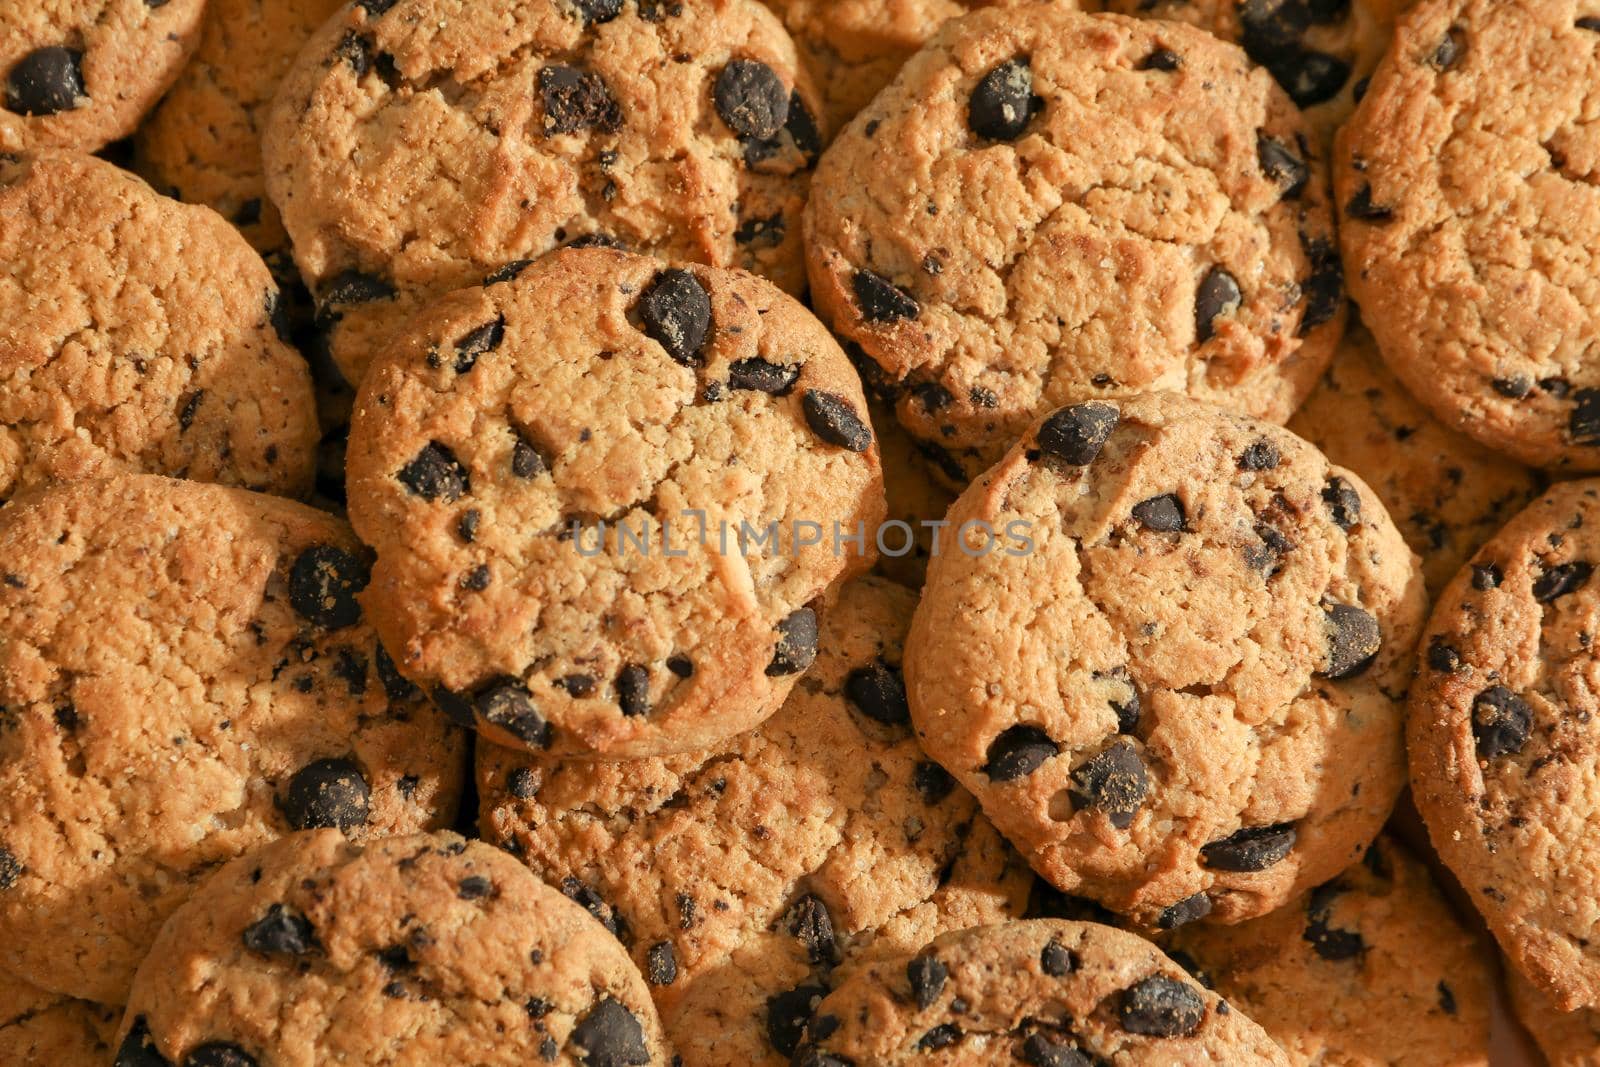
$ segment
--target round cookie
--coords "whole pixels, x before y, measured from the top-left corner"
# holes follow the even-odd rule
[[[279,291],[267,269],[240,236],[211,211],[170,201],[111,164],[87,156],[50,153],[0,162],[0,296],[0,502],[24,490],[56,482],[128,472],[151,472],[298,496],[310,489],[317,435],[309,375],[304,362],[282,335]]]
[[[1385,838],[1379,838],[1356,865],[1303,898],[1268,915],[1234,926],[1195,925],[1177,932],[1164,947],[1208,985],[1262,1026],[1295,1065],[1339,1064],[1343,1067],[1378,1067],[1425,1063],[1463,1067],[1488,1067],[1493,970],[1479,938],[1460,924],[1422,864]]]
[[[1600,839],[1590,822],[1600,794],[1593,782],[1600,759],[1600,722],[1592,715],[1596,703],[1594,619],[1600,608],[1600,584],[1590,580],[1600,550],[1600,480],[1558,483],[1512,520],[1475,555],[1440,595],[1418,650],[1419,676],[1411,688],[1408,730],[1412,791],[1438,853],[1464,886],[1512,962],[1564,1011],[1600,1003],[1600,905],[1586,880],[1573,874],[1600,867]]]
[[[121,1010],[44,992],[0,973],[0,1061],[11,1067],[102,1067],[110,1058]]]
[[[859,382],[836,342],[796,301],[754,275],[703,267],[669,268],[648,257],[601,249],[563,251],[528,266],[513,280],[451,294],[411,322],[360,389],[347,455],[351,522],[378,554],[366,604],[402,672],[426,688],[451,715],[501,744],[554,753],[616,758],[697,750],[749,729],[774,712],[816,653],[817,610],[840,582],[872,561],[845,537],[861,536],[868,552],[883,512],[882,476]]]
[[[1512,1007],[1516,1016],[1545,1057],[1548,1067],[1600,1067],[1600,1014],[1589,1008],[1565,1013],[1558,1011],[1542,993],[1512,968],[1507,968],[1506,980]]]
[[[1333,462],[1354,471],[1376,491],[1411,548],[1419,555],[1428,593],[1436,595],[1477,548],[1538,493],[1542,483],[1539,475],[1441,424],[1408,394],[1386,367],[1368,331],[1354,323],[1322,380],[1288,424],[1289,429],[1317,446]]]
[[[1336,188],[1343,215],[1341,238],[1352,291],[1391,369],[1410,391],[1448,425],[1530,465],[1577,471],[1600,470],[1600,366],[1592,356],[1600,338],[1600,132],[1592,119],[1600,105],[1600,8],[1591,0],[1424,0],[1400,20],[1392,52],[1374,73],[1366,98],[1338,138]]]
[[[824,616],[817,660],[780,712],[754,731],[718,748],[689,755],[603,764],[533,758],[484,744],[477,751],[483,834],[525,860],[543,877],[595,911],[625,942],[648,979],[667,1032],[688,1064],[784,1067],[815,1002],[853,969],[882,956],[911,951],[937,934],[1020,914],[1033,878],[978,811],[976,802],[919,749],[911,735],[899,664],[916,594],[881,578],[867,577],[847,585]]]
[[[1426,603],[1415,559],[1370,489],[1285,430],[1170,393],[1065,408],[1044,419],[952,508],[907,644],[906,683],[913,718],[926,751],[974,792],[1002,833],[1061,891],[1091,898],[1146,927],[1172,928],[1202,918],[1236,923],[1279,907],[1355,861],[1381,827],[1405,781],[1401,706]]]
[[[136,977],[124,1022],[119,1065],[318,1067],[331,1062],[356,1067],[421,1063],[490,1065],[545,1063],[582,1067],[668,1066],[671,1060],[642,978],[614,939],[587,914],[499,850],[446,833],[378,840],[361,846],[330,830],[290,836],[237,859],[220,870],[169,920]]]
[[[818,312],[879,367],[902,424],[963,481],[993,464],[1034,419],[1061,404],[1165,389],[1186,392],[1278,423],[1286,420],[1320,374],[1343,328],[1345,304],[1324,172],[1300,114],[1279,88],[1237,48],[1185,25],[1077,12],[1063,3],[981,11],[948,24],[838,138],[820,165],[806,220],[808,269]]]
[[[616,0],[518,0],[464,6],[451,0],[392,0],[352,4],[311,38],[282,84],[264,142],[268,191],[282,211],[299,266],[317,298],[336,362],[356,385],[394,326],[427,300],[567,243],[604,244],[686,261],[750,269],[797,293],[804,285],[799,222],[815,158],[824,142],[819,99],[778,19],[754,0],[679,0],[625,5]]]
[[[354,597],[367,575],[364,551],[345,524],[301,504],[235,490],[146,476],[77,483],[13,501],[0,511],[0,968],[45,989],[108,1003],[123,1003],[135,968],[166,918],[216,865],[293,829],[337,824],[358,839],[450,824],[462,780],[464,741],[392,671]]]
[[[1308,123],[1323,145],[1328,145],[1366,91],[1369,78],[1390,45],[1395,20],[1415,0],[1150,0],[1106,0],[1105,11],[1190,22],[1226,40],[1240,43],[1253,61],[1265,67],[1305,114]]]
[[[179,73],[197,44],[205,0],[11,0],[0,7],[0,151],[13,153],[54,147],[92,152],[131,133]]]
[[[884,960],[861,970],[819,1004],[796,1067],[924,1067],[975,1067],[1015,1062],[1041,1067],[1115,1062],[1178,1064],[1286,1065],[1289,1061],[1262,1029],[1217,995],[1200,986],[1158,948],[1131,933],[1092,923],[1031,919],[941,935],[918,952]]]

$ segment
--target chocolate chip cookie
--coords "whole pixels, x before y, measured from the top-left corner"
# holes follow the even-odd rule
[[[1063,408],[1036,424],[1000,464],[973,484],[952,509],[907,643],[906,682],[913,720],[927,752],[975,793],[996,825],[1055,887],[1094,899],[1143,926],[1169,929],[1204,918],[1234,923],[1276,909],[1356,860],[1380,828],[1405,780],[1401,706],[1426,602],[1416,561],[1370,488],[1283,429],[1170,393]]]
[[[1320,448],[1331,461],[1354,471],[1375,489],[1409,545],[1419,555],[1428,592],[1436,595],[1462,566],[1470,555],[1540,491],[1541,479],[1535,472],[1444,426],[1409,394],[1384,364],[1371,335],[1358,324],[1352,326],[1324,377],[1287,427]]]
[[[820,314],[876,363],[902,423],[963,482],[994,463],[1035,418],[1062,404],[1160,390],[1183,391],[1278,423],[1286,420],[1319,376],[1343,328],[1345,305],[1324,167],[1316,142],[1291,100],[1240,50],[1188,25],[1075,12],[1068,4],[1034,4],[979,12],[947,25],[837,139],[821,164],[805,224],[812,295]]]
[[[1228,41],[1240,43],[1253,61],[1265,67],[1301,109],[1323,145],[1330,145],[1336,129],[1346,120],[1365,92],[1370,76],[1389,46],[1396,17],[1415,0],[1107,0],[1105,10],[1192,23]]]
[[[1428,1063],[1488,1067],[1492,968],[1480,939],[1460,924],[1422,864],[1385,837],[1377,839],[1359,863],[1285,908],[1236,926],[1191,926],[1178,931],[1164,947],[1212,988],[1262,1026],[1295,1064],[1339,1064],[1362,1067]]]
[[[881,578],[867,577],[847,585],[823,619],[817,662],[775,717],[729,744],[691,755],[601,764],[533,758],[483,744],[477,752],[483,832],[596,913],[621,937],[646,975],[668,1033],[688,1065],[787,1065],[815,1002],[853,969],[885,955],[911,951],[937,934],[1020,914],[1033,877],[978,811],[975,800],[919,749],[911,734],[900,663],[916,594]]]
[[[1199,984],[1156,947],[1133,934],[1095,923],[1032,919],[942,935],[919,951],[865,967],[819,1005],[796,1063],[800,1067],[830,1067],[922,1065],[972,1067],[1016,1062],[1041,1067],[1063,1067],[1112,1062],[1192,1064],[1283,1065],[1290,1062],[1261,1028],[1233,1006]]]
[[[755,0],[678,0],[625,5],[615,0],[527,0],[465,7],[450,0],[386,0],[352,5],[313,36],[282,85],[265,140],[268,191],[282,212],[302,271],[317,297],[336,361],[355,384],[392,327],[425,301],[564,244],[602,244],[693,262],[752,269],[794,292],[804,285],[799,223],[813,164],[826,136],[819,99],[781,22]]]
[[[1600,339],[1600,133],[1593,119],[1600,104],[1600,7],[1590,0],[1425,0],[1400,19],[1392,52],[1377,69],[1363,103],[1339,137],[1336,185],[1343,216],[1341,237],[1353,293],[1392,371],[1441,421],[1524,463],[1570,471],[1600,471],[1600,366],[1592,356]]]
[[[0,6],[0,69],[4,79],[0,101],[0,151],[9,152],[53,148],[93,151],[130,133],[176,77],[196,45],[205,0],[15,0]]]
[[[99,1067],[109,1060],[120,1015],[120,1010],[41,991],[0,973],[0,1061],[11,1067]]]
[[[295,496],[310,489],[317,432],[309,377],[304,361],[282,336],[280,292],[265,266],[238,234],[212,212],[160,198],[145,183],[108,163],[79,154],[47,153],[0,163],[0,358],[0,503],[18,492],[57,481],[147,471]]]
[[[147,476],[76,483],[13,500],[0,511],[0,968],[44,989],[107,1003],[123,1003],[133,972],[161,924],[216,865],[293,829],[336,826],[358,839],[450,824],[463,774],[464,741],[397,675],[364,619],[356,596],[368,578],[366,553],[343,523],[300,504],[236,490]]]
[[[614,758],[699,749],[749,729],[774,712],[816,655],[818,612],[841,580],[866,567],[883,507],[881,472],[859,382],[836,342],[799,304],[760,277],[703,267],[668,267],[649,257],[589,248],[548,255],[507,281],[451,294],[414,320],[362,385],[348,455],[350,519],[378,555],[366,602],[402,673],[424,686],[453,717],[501,744],[537,751]]]
[[[1581,1009],[1571,1012],[1559,1012],[1544,994],[1514,970],[1508,968],[1507,983],[1511,1004],[1518,1020],[1529,1033],[1546,1059],[1548,1067],[1600,1067],[1600,1014],[1591,1009]]]
[[[166,924],[134,981],[117,1063],[129,1067],[311,1067],[332,1062],[360,1067],[399,1064],[559,1064],[574,1067],[667,1067],[671,1060],[642,978],[614,939],[591,917],[499,850],[446,833],[390,838],[361,845],[328,830],[291,836],[236,859],[218,872]]]
[[[1476,904],[1511,961],[1565,1012],[1600,1001],[1600,907],[1587,880],[1573,875],[1600,867],[1600,839],[1591,831],[1590,800],[1600,749],[1593,642],[1600,584],[1591,580],[1600,547],[1600,481],[1558,483],[1488,542],[1442,592],[1419,647],[1420,674],[1411,689],[1408,736],[1413,794],[1437,850]]]

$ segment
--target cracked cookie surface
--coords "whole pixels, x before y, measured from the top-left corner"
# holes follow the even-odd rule
[[[491,6],[452,0],[400,0],[383,4],[353,4],[314,35],[281,87],[264,144],[268,190],[283,214],[302,273],[317,298],[335,358],[348,381],[356,384],[394,325],[432,297],[480,281],[502,267],[572,242],[610,244],[671,259],[750,269],[797,293],[804,285],[799,223],[813,163],[825,139],[819,100],[779,19],[754,0],[693,0],[632,3],[525,0]]]
[[[414,320],[360,390],[348,454],[350,518],[378,554],[366,601],[399,666],[457,718],[499,743],[531,750],[612,758],[694,750],[749,729],[773,712],[815,655],[817,612],[840,582],[872,562],[842,538],[864,524],[868,546],[884,511],[881,473],[859,381],[836,342],[796,301],[754,275],[702,267],[670,268],[648,257],[592,248],[562,251],[530,265],[512,280],[454,293]]]
[[[144,476],[77,483],[10,501],[0,518],[0,967],[42,988],[108,1003],[122,1003],[132,974],[163,921],[216,865],[293,829],[337,824],[358,839],[449,824],[463,775],[464,740],[394,674],[353,598],[366,577],[365,551],[345,524],[301,504],[237,490]]]
[[[1343,328],[1345,307],[1324,163],[1296,107],[1239,49],[1188,25],[1075,12],[1068,4],[984,10],[947,25],[833,143],[820,165],[805,220],[812,297],[822,317],[877,364],[902,424],[966,480],[993,463],[1034,418],[1061,404],[1161,389],[1186,392],[1278,423],[1286,420],[1320,374]]]
[[[11,1067],[98,1067],[110,1059],[121,1010],[42,991],[0,972],[0,1061]]]
[[[877,962],[861,970],[820,1004],[810,1025],[807,1043],[795,1062],[800,1067],[839,1067],[843,1065],[969,1067],[1015,1062],[1046,1066],[1108,1063],[1284,1065],[1289,1062],[1264,1031],[1241,1012],[1199,984],[1155,946],[1131,933],[1094,923],[1032,919],[942,935],[917,952]]]
[[[1542,486],[1539,474],[1445,426],[1411,396],[1387,368],[1369,332],[1353,322],[1323,379],[1290,421],[1287,428],[1316,445],[1333,462],[1354,471],[1375,490],[1413,551],[1420,557],[1428,592],[1435,596],[1477,549],[1535,497]]]
[[[1342,245],[1355,297],[1392,371],[1442,422],[1528,464],[1572,471],[1600,470],[1600,370],[1592,355],[1600,340],[1600,123],[1600,3],[1590,0],[1426,0],[1400,19],[1392,52],[1378,68],[1364,101],[1340,135],[1335,158]]]
[[[1448,1067],[1488,1067],[1491,1000],[1494,975],[1480,939],[1458,921],[1422,864],[1386,837],[1378,838],[1357,865],[1274,913],[1234,926],[1190,926],[1175,933],[1163,947],[1186,965],[1194,964],[1198,978],[1263,1027],[1295,1065],[1339,1064],[1343,1067],[1385,1067],[1424,1063]]]
[[[198,42],[204,0],[17,0],[0,7],[0,151],[9,152],[59,148],[92,152],[131,133],[179,73]]]
[[[1401,705],[1426,601],[1416,561],[1370,489],[1284,429],[1169,393],[1068,407],[1046,418],[954,505],[907,643],[906,681],[916,732],[930,755],[976,793],[989,816],[1041,874],[1064,892],[1089,897],[1147,927],[1171,928],[1204,918],[1234,923],[1280,906],[1355,861],[1381,826],[1404,782]]]
[[[304,362],[281,334],[280,293],[268,270],[240,236],[210,211],[170,201],[110,163],[64,152],[0,162],[0,257],[8,266],[0,280],[0,499],[54,482],[131,472],[159,473],[295,496],[310,490],[317,433],[309,374]]]
[[[617,942],[590,916],[499,850],[449,834],[402,836],[357,845],[333,830],[294,835],[241,857],[218,871],[166,925],[136,979],[123,1025],[121,1054],[137,1065],[316,1067],[333,1062],[359,1067],[456,1063],[498,1067],[543,1063],[577,1067],[667,1067],[672,1062],[643,981]]]
[[[911,735],[900,669],[902,643],[917,596],[909,590],[875,576],[849,583],[823,618],[817,661],[779,712],[755,730],[720,747],[689,755],[601,764],[531,758],[483,744],[477,753],[483,832],[603,917],[621,936],[646,975],[667,1031],[688,1065],[786,1065],[815,1002],[853,970],[885,955],[912,950],[939,933],[1019,915],[1034,879],[978,811],[976,802],[922,752]]]
[[[1460,881],[1512,962],[1564,1011],[1600,1002],[1600,904],[1584,881],[1568,875],[1600,866],[1600,841],[1593,832],[1592,815],[1600,801],[1594,773],[1600,754],[1593,638],[1600,605],[1600,584],[1590,580],[1600,551],[1600,481],[1559,483],[1512,520],[1476,554],[1441,594],[1418,649],[1419,675],[1411,689],[1408,736],[1413,794],[1439,855]]]

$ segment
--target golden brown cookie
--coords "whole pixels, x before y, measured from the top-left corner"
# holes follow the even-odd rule
[[[907,646],[906,679],[913,720],[927,752],[973,791],[1002,833],[1060,890],[1094,899],[1142,925],[1170,929],[1204,918],[1235,923],[1275,909],[1355,862],[1382,826],[1405,780],[1401,706],[1426,602],[1416,561],[1371,489],[1286,430],[1170,393],[1070,406],[1046,418],[956,502],[932,564]]]
[[[464,741],[393,672],[355,598],[367,575],[367,555],[345,524],[301,504],[235,490],[144,475],[82,482],[13,500],[0,511],[0,967],[40,988],[108,1003],[123,1003],[134,970],[162,923],[217,864],[295,829],[336,825],[358,840],[450,824],[463,772]]]
[[[1545,995],[1512,968],[1507,968],[1507,985],[1515,1015],[1529,1033],[1546,1059],[1548,1067],[1600,1067],[1600,1014],[1592,1009],[1580,1009],[1570,1012],[1562,1012],[1556,1009]]]
[[[10,1067],[102,1067],[110,1058],[121,1010],[42,991],[0,972],[0,1062]]]

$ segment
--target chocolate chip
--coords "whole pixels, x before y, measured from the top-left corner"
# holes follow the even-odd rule
[[[631,717],[647,716],[651,711],[650,696],[650,676],[647,668],[637,664],[628,664],[623,667],[618,674],[615,682],[619,706],[624,716]]]
[[[242,938],[245,948],[262,955],[280,955],[301,956],[316,950],[318,946],[313,927],[309,921],[282,904],[275,903],[270,905],[265,915],[243,931]]]
[[[1575,561],[1546,568],[1532,584],[1532,593],[1537,602],[1548,603],[1577,590],[1587,583],[1593,571],[1592,565],[1584,561]]]
[[[1119,1021],[1123,1030],[1131,1034],[1159,1037],[1172,1037],[1190,1034],[1198,1028],[1205,1016],[1205,1005],[1199,994],[1185,983],[1163,975],[1154,975],[1142,980],[1121,994],[1118,1010]]]
[[[645,334],[660,344],[674,361],[685,366],[698,366],[702,360],[701,351],[710,332],[712,315],[709,294],[691,272],[677,267],[661,271],[645,291],[638,304],[638,312]]]
[[[1443,72],[1454,66],[1466,51],[1466,41],[1464,32],[1458,27],[1452,27],[1440,41],[1429,61],[1436,70]]]
[[[517,799],[524,800],[531,799],[537,795],[539,782],[537,777],[529,767],[516,767],[508,773],[506,779],[506,786],[509,793]]]
[[[80,101],[87,98],[82,75],[82,52],[62,46],[47,46],[30,52],[12,66],[6,80],[6,106],[9,111],[28,116],[47,116],[77,108]]]
[[[293,331],[288,309],[280,291],[275,289],[267,291],[264,300],[264,309],[270,324],[279,340],[290,344],[294,343]]]
[[[549,463],[532,442],[522,433],[513,429],[514,440],[512,449],[511,466],[512,474],[519,479],[528,480],[536,477],[549,469]]]
[[[1300,289],[1306,303],[1297,335],[1303,336],[1334,318],[1344,302],[1344,273],[1343,262],[1332,242],[1321,239],[1307,239],[1302,234],[1302,245],[1311,265],[1311,271]]]
[[[660,941],[650,947],[646,959],[645,975],[650,983],[657,986],[669,986],[675,981],[678,974],[678,967],[673,944],[669,941]]]
[[[1429,666],[1432,670],[1443,673],[1453,673],[1459,669],[1462,661],[1459,651],[1445,642],[1441,636],[1435,636],[1430,643],[1426,658]]]
[[[350,268],[336,275],[326,286],[321,302],[325,307],[355,305],[394,298],[397,294],[395,288],[382,278]]]
[[[491,895],[493,891],[493,883],[489,878],[482,876],[470,876],[461,880],[457,886],[457,895],[459,899],[466,901],[474,901],[483,899]]]
[[[405,701],[414,700],[421,695],[420,690],[412,683],[401,675],[384,647],[380,643],[376,646],[374,660],[375,670],[389,700],[394,701]]]
[[[0,891],[13,889],[20,879],[26,868],[16,856],[8,847],[0,846]]]
[[[1277,446],[1265,439],[1259,439],[1247,447],[1237,458],[1237,465],[1240,470],[1249,471],[1258,471],[1274,469],[1281,463],[1281,456]]]
[[[593,129],[608,133],[616,131],[623,123],[620,108],[600,75],[563,65],[550,65],[539,70],[538,81],[545,113],[543,128],[546,135],[568,134]]]
[[[1069,796],[1076,805],[1102,811],[1116,829],[1126,829],[1131,825],[1148,792],[1148,778],[1145,766],[1134,745],[1126,741],[1119,741],[1087,761],[1072,772]]]
[[[718,114],[726,125],[741,137],[761,140],[775,137],[787,122],[790,92],[776,72],[765,64],[747,59],[735,59],[722,68],[713,84],[713,100]]]
[[[363,558],[335,545],[319,544],[305,549],[296,558],[290,570],[288,585],[290,604],[298,614],[317,626],[331,631],[355,625],[361,620],[362,610],[357,595],[367,587],[371,575]]]
[[[666,659],[665,663],[669,671],[679,678],[686,679],[692,677],[695,671],[693,662],[688,656],[681,654],[674,654]]]
[[[1568,432],[1571,439],[1575,444],[1590,446],[1600,444],[1600,389],[1590,388],[1582,388],[1572,394],[1574,406],[1569,415],[1568,424]]]
[[[136,1018],[130,1031],[119,1047],[112,1067],[171,1067],[170,1062],[161,1055],[152,1042],[145,1017]]]
[[[395,476],[412,494],[431,502],[440,499],[453,503],[470,490],[470,477],[451,449],[437,441],[430,441],[412,461],[398,471]]]
[[[1209,843],[1201,848],[1202,861],[1210,869],[1229,872],[1259,872],[1274,866],[1289,855],[1296,843],[1297,831],[1292,822],[1274,825],[1243,828],[1225,838]]]
[[[1575,25],[1579,28],[1594,32],[1600,33],[1600,16],[1585,16],[1577,19]]]
[[[1146,529],[1157,532],[1181,532],[1185,529],[1186,517],[1185,510],[1181,501],[1175,494],[1165,494],[1144,500],[1134,505],[1131,511],[1132,517]]]
[[[1318,673],[1322,676],[1334,680],[1348,679],[1364,673],[1371,665],[1381,647],[1382,635],[1376,618],[1369,613],[1355,606],[1335,603],[1324,609],[1327,627],[1327,662]]]
[[[925,1032],[918,1041],[915,1047],[920,1051],[935,1051],[952,1045],[960,1041],[963,1035],[961,1029],[955,1023],[945,1023],[936,1026]]]
[[[1446,1015],[1455,1016],[1458,1010],[1457,1002],[1453,991],[1445,981],[1441,980],[1437,983],[1436,988],[1440,1008]]]
[[[486,287],[512,281],[521,275],[534,261],[530,259],[520,259],[506,263],[485,277],[482,284]]]
[[[1045,455],[1074,466],[1087,466],[1097,457],[1107,439],[1120,420],[1120,411],[1112,405],[1098,402],[1088,402],[1056,411],[1041,424],[1036,436],[1038,448]]]
[[[462,694],[454,692],[442,686],[433,688],[430,696],[434,704],[450,718],[456,725],[468,728],[474,727],[476,723],[473,701]]]
[[[1321,495],[1332,521],[1343,530],[1348,532],[1361,522],[1361,498],[1355,488],[1345,479],[1339,476],[1332,476],[1327,481]]]
[[[1007,61],[989,71],[976,85],[969,98],[968,126],[977,136],[994,141],[1011,141],[1020,136],[1030,120],[1042,107],[1042,101],[1033,95],[1033,79],[1028,58],[1021,57]]]
[[[183,1067],[258,1067],[257,1060],[235,1044],[224,1042],[209,1042],[190,1051],[183,1061]]]
[[[482,519],[481,512],[475,508],[470,508],[463,512],[456,522],[456,532],[463,542],[471,544],[475,541]]]
[[[746,167],[755,168],[773,157],[788,155],[787,149],[792,147],[802,166],[810,167],[822,150],[822,138],[814,118],[798,92],[791,92],[788,104],[788,118],[780,135],[773,138],[744,140]]]
[[[1181,57],[1176,53],[1166,48],[1157,48],[1137,63],[1135,69],[1143,71],[1155,71],[1170,72],[1178,70],[1181,65]]]
[[[1282,188],[1282,199],[1295,200],[1301,196],[1309,180],[1310,172],[1308,165],[1286,145],[1262,131],[1258,131],[1257,142],[1259,164],[1264,175]]]
[[[800,366],[796,364],[775,364],[759,358],[750,358],[736,361],[730,366],[729,385],[731,389],[756,391],[778,396],[787,396],[800,374]]]
[[[768,997],[766,1004],[766,1031],[769,1042],[782,1056],[789,1057],[795,1054],[810,1018],[818,1002],[827,995],[828,990],[821,985],[806,983]]]
[[[826,905],[820,898],[810,893],[800,898],[789,911],[788,928],[791,934],[797,938],[805,949],[811,962],[815,964],[838,962],[838,950],[835,938],[835,929]]]
[[[1049,1038],[1042,1033],[1034,1032],[1025,1039],[1020,1049],[1020,1060],[1031,1067],[1094,1067],[1094,1063],[1074,1045]]]
[[[568,695],[577,698],[584,698],[592,695],[596,687],[596,679],[591,675],[584,673],[575,673],[558,679],[553,683],[568,693]]]
[[[1348,960],[1359,955],[1365,951],[1365,941],[1359,933],[1329,926],[1332,902],[1344,889],[1338,883],[1330,883],[1313,890],[1308,901],[1308,923],[1301,938],[1311,945],[1320,958],[1333,962]]]
[[[1520,375],[1510,378],[1497,378],[1491,380],[1491,387],[1499,394],[1508,398],[1515,399],[1525,398],[1533,390],[1533,382],[1531,378],[1525,375]]]
[[[917,764],[913,773],[913,784],[925,804],[931,805],[938,804],[951,794],[956,784],[954,778],[941,766],[933,762],[923,761]]]
[[[1334,98],[1348,81],[1351,73],[1350,64],[1336,57],[1313,49],[1296,47],[1267,58],[1256,59],[1266,68],[1299,108],[1306,109]]]
[[[823,441],[856,453],[864,452],[874,443],[871,429],[860,417],[850,402],[833,393],[813,389],[805,392],[802,398],[802,411],[809,427]]]
[[[518,678],[503,676],[489,683],[474,697],[474,706],[478,717],[487,723],[507,732],[529,747],[546,749],[551,741],[551,729],[536,707],[530,692]]]
[[[612,21],[621,14],[624,4],[623,0],[573,0],[585,25],[603,24]]]
[[[734,237],[737,244],[748,247],[763,248],[776,247],[782,243],[787,231],[783,213],[779,212],[767,217],[742,220],[735,230]]]
[[[918,1009],[924,1011],[931,1007],[938,999],[948,978],[948,968],[933,955],[920,955],[915,957],[907,964],[906,971],[908,982]]]
[[[921,309],[916,300],[905,290],[895,285],[886,278],[870,270],[859,269],[852,275],[852,289],[863,319],[868,322],[889,322],[918,319]]]
[[[1001,732],[988,746],[984,772],[992,782],[1006,782],[1031,774],[1047,760],[1059,754],[1061,748],[1043,729],[1032,725],[1014,725]]]
[[[290,781],[281,807],[291,826],[297,830],[332,828],[346,831],[366,823],[369,814],[370,788],[359,767],[351,759],[328,758],[312,762],[296,773]]]
[[[904,683],[900,671],[880,659],[867,666],[852,670],[846,678],[844,688],[846,697],[861,713],[878,722],[888,725],[900,725],[909,721],[910,715]]]
[[[652,1063],[652,1057],[646,1047],[643,1029],[637,1017],[616,999],[607,994],[571,1031],[570,1042],[585,1054],[581,1061],[592,1067],[639,1067]]]
[[[1157,919],[1157,926],[1163,930],[1172,930],[1204,918],[1211,912],[1213,904],[1210,898],[1204,893],[1196,893],[1167,907],[1161,911]]]
[[[1522,698],[1505,686],[1494,686],[1479,693],[1472,702],[1472,726],[1478,754],[1485,759],[1494,759],[1520,752],[1528,740],[1532,730],[1532,709]]]
[[[558,886],[564,896],[581,906],[619,941],[626,944],[630,939],[629,928],[622,916],[606,902],[599,892],[574,877],[568,876]]]
[[[1076,961],[1070,951],[1058,940],[1053,938],[1041,949],[1040,962],[1041,971],[1047,976],[1059,978],[1072,973],[1076,968]]]
[[[459,374],[464,374],[471,370],[482,355],[495,351],[503,341],[506,323],[503,315],[470,331],[456,342],[455,372]]]
[[[1393,207],[1373,203],[1373,191],[1370,184],[1363,184],[1347,203],[1345,213],[1347,217],[1370,222],[1388,222],[1394,218]]]
[[[1243,303],[1242,293],[1234,276],[1221,266],[1214,266],[1206,274],[1198,287],[1195,306],[1197,338],[1202,343],[1211,339],[1215,334],[1217,320],[1235,313]]]
[[[205,397],[205,390],[200,389],[192,392],[185,398],[178,412],[178,420],[180,432],[187,430],[192,424]]]

